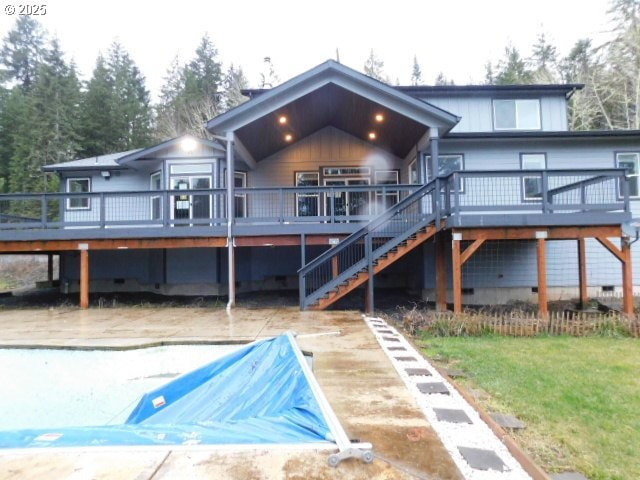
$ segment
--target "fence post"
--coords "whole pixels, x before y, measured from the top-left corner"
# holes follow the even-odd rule
[[[335,191],[334,187],[330,187],[330,193],[329,193],[331,201],[330,202],[330,214],[331,218],[330,219],[330,223],[335,223]]]
[[[169,210],[169,195],[167,190],[166,189],[163,193],[162,202],[163,203],[162,208],[162,216],[163,224],[165,227],[169,225],[169,219],[170,215]]]
[[[47,199],[45,194],[41,194],[41,218],[42,228],[46,228],[47,218],[48,217],[47,210]]]
[[[459,192],[459,174],[458,172],[454,172],[452,176],[454,187],[454,207],[453,209],[456,216],[459,216],[460,212],[460,204],[459,199],[460,201]]]
[[[106,209],[105,206],[105,196],[104,192],[101,192],[99,198],[100,198],[99,219],[100,226],[101,228],[105,228],[106,221],[105,216]]]
[[[582,212],[586,212],[587,211],[586,204],[586,188],[584,184],[585,183],[582,183],[580,189],[580,194],[581,206],[582,206],[581,210]]]
[[[549,204],[550,200],[548,196],[548,180],[547,171],[541,172],[542,194],[542,211],[544,214],[549,213]]]
[[[365,309],[368,314],[373,314],[374,310],[374,275],[372,250],[372,233],[370,230],[365,237],[366,253],[368,268],[368,274],[369,276],[367,284],[367,295]]]
[[[432,207],[434,211],[435,215],[435,225],[437,231],[439,228],[441,218],[440,205],[440,195],[441,181],[438,176],[435,180],[435,188],[433,192],[432,199]]]
[[[280,224],[284,223],[284,193],[282,188],[279,188],[279,218],[278,220]]]
[[[629,180],[627,176],[623,174],[622,176],[623,182],[622,181],[623,189],[623,193],[622,191],[624,203],[624,210],[626,213],[630,212],[629,186]]]

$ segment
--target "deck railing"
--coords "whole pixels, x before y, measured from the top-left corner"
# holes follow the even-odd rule
[[[436,180],[433,213],[438,218],[493,214],[503,215],[512,213],[531,214],[630,212],[628,179],[623,169],[599,169],[593,170],[460,171]],[[224,227],[227,222],[226,191],[222,189],[178,190],[110,192],[21,194],[0,194],[0,230],[142,227],[176,227],[183,226]],[[417,190],[419,185],[359,185],[355,186],[235,188],[236,224],[261,225],[362,222],[369,222]]]

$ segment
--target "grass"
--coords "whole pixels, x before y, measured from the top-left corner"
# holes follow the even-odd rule
[[[530,456],[549,472],[576,470],[593,480],[640,478],[640,377],[638,370],[640,363],[640,344],[638,339],[590,337],[553,337],[517,338],[493,336],[475,337],[434,337],[424,335],[425,351],[431,357],[438,355],[446,362],[466,372],[470,377],[460,383],[467,387],[479,388],[488,393],[488,397],[480,401],[488,410],[514,414],[528,425],[526,429],[513,434]]]

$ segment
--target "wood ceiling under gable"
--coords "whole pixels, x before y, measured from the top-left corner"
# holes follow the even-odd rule
[[[401,158],[405,157],[427,130],[425,126],[346,89],[330,83],[308,94],[301,97],[279,109],[252,122],[236,131],[238,137],[257,161],[263,159],[327,126],[332,126],[384,149]],[[376,122],[375,114],[382,114],[384,118],[383,122]],[[368,136],[371,131],[376,132],[376,139],[372,142]],[[290,143],[286,141],[284,136],[289,133],[294,137]],[[285,116],[288,120],[284,125],[279,122],[280,116]]]

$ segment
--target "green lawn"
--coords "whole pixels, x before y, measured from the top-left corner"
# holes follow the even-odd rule
[[[513,434],[521,445],[541,466],[549,471],[578,470],[591,479],[640,479],[640,341],[636,339],[591,337],[582,338],[562,337],[515,338],[494,336],[476,337],[450,337],[446,338],[425,336],[423,342],[426,354],[432,357],[439,355],[445,362],[454,364],[470,376],[460,382],[466,387],[479,388],[490,395],[481,401],[488,410],[513,413],[527,424],[525,431]]]

